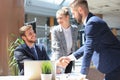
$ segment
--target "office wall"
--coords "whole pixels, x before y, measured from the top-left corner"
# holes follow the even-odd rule
[[[8,67],[8,59],[9,61],[8,56],[8,45],[11,40],[12,39],[10,35],[11,33],[16,34],[18,34],[18,28],[23,25],[24,21],[24,0],[0,0],[0,75],[8,75],[9,70]]]
[[[115,15],[114,13],[112,14],[103,14],[103,18],[107,23],[109,26],[110,27],[114,28],[113,27],[117,28],[115,27],[120,28],[120,15]]]

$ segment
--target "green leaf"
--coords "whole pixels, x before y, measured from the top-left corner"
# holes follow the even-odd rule
[[[51,74],[53,69],[52,64],[50,61],[43,61],[42,63],[41,70],[42,68],[42,73],[45,74]]]
[[[8,63],[10,71],[11,74],[14,75],[18,75],[19,69],[18,70],[18,65],[16,59],[14,57],[14,52],[15,48],[21,44],[25,43],[24,42],[19,36],[15,41],[11,41],[9,46],[8,47],[8,53],[9,59]],[[14,38],[18,37],[16,35],[12,34],[10,35]]]

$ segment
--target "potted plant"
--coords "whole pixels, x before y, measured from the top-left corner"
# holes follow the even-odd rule
[[[10,42],[8,49],[8,53],[9,59],[8,63],[11,76],[12,75],[18,75],[19,71],[17,62],[15,58],[14,57],[14,51],[17,46],[24,43],[24,42],[21,38],[16,36],[14,34],[10,35],[14,38],[18,38]]]
[[[49,61],[43,61],[41,64],[41,69],[42,73],[41,76],[41,80],[52,80],[52,76],[53,68],[52,63]]]

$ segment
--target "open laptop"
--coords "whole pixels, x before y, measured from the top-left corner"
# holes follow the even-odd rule
[[[24,76],[29,80],[41,80],[41,63],[46,60],[42,60],[44,61],[24,61]],[[55,80],[55,61],[49,61],[52,63],[53,67],[53,72],[52,75],[53,73],[52,80]],[[47,59],[46,61],[48,61]]]

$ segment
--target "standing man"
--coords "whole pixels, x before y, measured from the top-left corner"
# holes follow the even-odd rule
[[[75,52],[71,55],[67,57],[60,58],[59,61],[63,60],[62,59],[67,63],[72,60],[80,58],[83,54],[83,58],[81,72],[84,76],[82,77],[85,77],[88,73],[90,65],[91,59],[96,67],[99,71],[105,74],[105,80],[120,80],[120,43],[116,37],[113,34],[109,28],[105,21],[104,21],[100,18],[94,15],[90,12],[89,12],[87,0],[74,0],[70,5],[71,11],[74,17],[79,23],[83,23],[85,27],[85,36],[86,40],[83,46],[81,47]]]
[[[36,43],[36,34],[34,32],[34,30],[33,30],[31,25],[26,25],[28,26],[24,26],[19,29],[21,38],[22,38],[25,43],[20,45],[15,49],[14,54],[15,58],[17,61],[20,72],[20,75],[24,75],[24,61],[27,60],[49,60],[49,58],[43,45],[38,44],[34,44]]]

